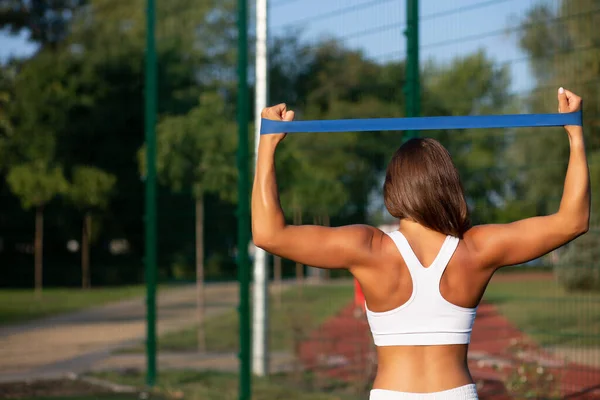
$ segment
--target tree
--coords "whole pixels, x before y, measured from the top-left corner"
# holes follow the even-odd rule
[[[8,110],[13,98],[14,82],[16,72],[14,66],[9,64],[9,65],[0,66],[0,171],[1,171],[8,166],[9,150],[10,141],[14,132],[14,129]]]
[[[61,159],[69,161],[67,165],[92,165],[116,176],[114,204],[120,204],[121,210],[137,217],[125,219],[113,225],[120,231],[112,233],[127,237],[135,249],[143,246],[140,204],[143,192],[134,156],[143,144],[144,115],[142,110],[145,39],[145,0],[90,0],[88,6],[80,11],[71,22],[71,34],[66,43],[77,51],[75,56],[81,59],[82,67],[79,75],[81,90],[90,100],[73,112],[70,126],[59,149]],[[159,115],[185,115],[195,106],[202,91],[218,87],[226,93],[236,77],[229,72],[235,70],[235,47],[231,29],[235,27],[235,1],[199,2],[192,0],[157,1],[158,103]]]
[[[521,21],[521,27],[517,39],[520,46],[530,57],[530,63],[536,79],[536,87],[525,100],[526,106],[533,112],[551,112],[556,110],[556,90],[561,86],[574,91],[583,97],[584,125],[592,185],[600,179],[600,125],[598,121],[599,97],[600,91],[596,83],[600,74],[600,55],[596,46],[600,38],[600,32],[597,28],[599,15],[597,0],[562,0],[557,8],[543,3],[533,6]],[[554,213],[559,205],[569,153],[568,139],[563,129],[556,128],[542,134],[535,134],[530,130],[520,130],[511,149],[511,154],[518,163],[527,167],[520,171],[517,192],[524,202],[538,213]],[[575,260],[579,263],[583,262],[597,271],[599,266],[596,254],[589,249],[595,235],[591,232],[569,244],[561,261],[567,267]],[[592,195],[592,213],[591,220],[592,230],[597,229],[600,223],[600,215],[596,211],[600,205],[600,199]],[[574,274],[580,274],[578,269]]]
[[[43,282],[43,214],[44,208],[56,195],[64,193],[68,190],[68,183],[64,177],[61,169],[57,167],[51,167],[42,161],[12,166],[7,176],[7,181],[13,193],[20,198],[22,206],[26,209],[35,208],[36,213],[35,222],[35,238],[34,242],[35,254],[35,287],[37,295],[41,294]]]
[[[64,35],[52,46],[42,46],[31,58],[15,62],[15,78],[9,87],[14,95],[7,110],[15,132],[10,142],[11,164],[24,163],[41,158],[48,161],[49,165],[61,165],[65,171],[72,171],[78,166],[91,166],[118,177],[111,202],[115,213],[94,214],[94,226],[103,226],[102,235],[126,238],[130,244],[131,256],[139,254],[143,245],[142,210],[139,206],[143,192],[135,155],[143,143],[143,63],[145,44],[145,0],[122,1],[118,0],[58,1],[16,1],[2,2],[0,15],[26,15],[19,20],[2,19],[5,27],[12,26],[16,32],[28,25],[26,13],[49,16],[57,9],[65,16]],[[159,115],[185,115],[197,105],[200,92],[217,89],[228,98],[234,97],[235,77],[236,1],[200,2],[193,0],[157,1],[157,34],[159,85]],[[74,213],[61,203],[55,210],[62,215],[59,235],[72,236],[69,220]],[[131,280],[137,277],[138,264],[129,261],[122,269]],[[46,14],[30,9],[24,9],[20,4],[34,6],[38,4],[49,9]],[[0,199],[3,216],[14,219],[5,206],[6,200]],[[0,132],[0,147],[4,148],[4,135]],[[7,158],[1,157],[0,162],[4,164]]]
[[[94,167],[79,166],[74,169],[71,183],[67,196],[68,198],[83,215],[81,249],[82,288],[87,289],[91,287],[89,243],[92,239],[92,213],[95,211],[104,210],[108,205],[109,200],[116,182],[116,177],[99,169]]]
[[[196,267],[198,310],[198,344],[200,352],[205,350],[204,323],[204,201],[206,194],[214,194],[226,201],[232,201],[236,198],[235,185],[237,174],[235,159],[235,153],[237,142],[234,125],[222,96],[214,92],[208,92],[201,95],[197,106],[185,115],[166,117],[159,123],[157,130],[157,171],[162,182],[176,191],[190,190],[195,201]]]
[[[4,0],[0,6],[0,28],[8,28],[9,32],[15,34],[25,29],[29,31],[30,35],[30,39],[43,45],[55,45],[66,37],[68,33],[69,23],[72,17],[73,13],[85,4],[88,0]]]
[[[453,115],[498,114],[513,112],[514,99],[509,95],[510,76],[506,67],[496,67],[493,61],[482,50],[472,54],[455,59],[447,65],[427,65],[423,73],[424,90],[423,99],[423,110],[426,115]],[[507,188],[514,179],[514,171],[510,169],[505,158],[510,136],[506,130],[499,129],[471,130],[430,132],[426,134],[441,141],[451,154],[454,162],[459,170],[472,213],[473,222],[480,223],[497,220],[503,212],[509,194]],[[461,94],[457,99],[456,92]]]
[[[360,51],[350,50],[333,40],[324,42],[315,47],[306,46],[296,40],[283,39],[272,58],[277,61],[271,72],[283,86],[273,85],[272,102],[285,101],[296,110],[299,118],[306,119],[368,118],[399,116],[403,114],[403,91],[394,89],[402,86],[404,78],[404,63],[394,62],[382,65],[367,59]],[[367,220],[371,192],[380,184],[379,178],[391,154],[401,142],[401,136],[397,132],[371,133],[348,132],[339,134],[301,135],[290,138],[297,156],[290,167],[291,176],[296,173],[297,179],[287,179],[280,185],[283,193],[288,186],[293,188],[311,179],[309,174],[300,177],[297,162],[305,162],[343,186],[347,200],[339,210],[337,223],[349,223]],[[285,57],[287,53],[301,54],[300,61],[296,64],[296,59]],[[324,204],[326,199],[314,201]],[[293,146],[286,142],[283,147]],[[290,46],[293,50],[287,49],[284,45]],[[289,82],[290,77],[294,78],[294,82]],[[317,191],[324,197],[325,193]]]
[[[294,135],[283,143],[277,155],[279,182],[283,207],[294,222],[327,220],[333,215],[335,224],[366,222],[375,202],[381,203],[381,187],[387,161],[402,142],[402,134],[397,132],[349,133]],[[296,36],[274,39],[270,74],[272,82],[270,95],[273,103],[284,102],[297,111],[298,118],[312,119],[372,118],[402,116],[404,112],[404,94],[400,88],[404,85],[405,67],[403,62],[376,63],[367,59],[361,52],[348,49],[334,40],[323,42],[313,47],[303,44]],[[506,68],[497,68],[483,51],[453,61],[447,65],[429,64],[423,72],[424,91],[423,115],[466,115],[476,113],[505,112],[513,100],[508,94],[509,76]],[[497,198],[504,195],[505,170],[494,171],[492,167],[501,161],[505,144],[498,132],[464,131],[460,132],[428,132],[428,136],[436,136],[449,148],[468,185],[467,190],[474,208],[476,219],[490,218],[498,207]],[[297,265],[297,277],[302,279],[302,265]],[[460,101],[456,101],[455,92],[462,93]],[[299,55],[292,59],[289,54]]]
[[[39,295],[42,289],[44,208],[55,196],[65,193],[68,185],[56,156],[56,151],[59,135],[66,125],[68,112],[77,98],[69,75],[70,63],[54,65],[50,52],[42,51],[36,57],[34,62],[15,64],[19,72],[14,76],[10,93],[12,98],[6,110],[10,128],[9,135],[4,135],[8,167],[6,180],[11,192],[20,200],[23,209],[35,208],[35,290]]]
[[[329,220],[330,215],[336,215],[347,206],[349,198],[349,191],[344,178],[353,169],[352,165],[360,162],[352,148],[357,136],[350,134],[343,136],[296,135],[283,142],[276,155],[277,159],[280,192],[282,205],[287,217],[292,220],[294,224],[299,225],[307,220],[316,223],[322,220]],[[304,277],[304,266],[296,262],[296,280],[301,283]]]
[[[405,68],[402,62],[379,64],[369,60],[360,52],[347,49],[335,41],[324,42],[315,47],[307,47],[297,40],[275,41],[271,74],[275,76],[278,82],[271,94],[275,102],[292,100],[292,106],[303,119],[371,118],[402,116],[404,112],[404,96],[401,88],[404,83]],[[312,177],[324,174],[337,184],[342,184],[347,202],[337,211],[355,220],[366,221],[370,204],[380,195],[383,173],[390,157],[402,142],[402,135],[396,132],[374,133],[351,133],[294,136],[290,173],[283,171],[287,181],[281,184],[283,192],[288,186],[297,193],[305,185],[318,184]],[[510,81],[507,68],[498,68],[482,50],[443,65],[429,64],[423,69],[423,115],[464,115],[508,112],[514,102],[508,90]],[[501,208],[498,199],[506,195],[504,187],[509,171],[494,166],[507,164],[502,162],[506,146],[503,131],[427,132],[427,136],[433,136],[442,141],[450,151],[465,181],[476,220],[489,219]],[[290,66],[285,55],[291,52],[301,54],[300,61]],[[319,197],[313,194],[304,196],[302,200],[320,202]],[[302,162],[311,167],[311,172],[302,176]],[[326,197],[329,193],[317,190],[316,194]],[[455,94],[461,92],[461,97],[457,102]],[[286,141],[283,147],[292,146]],[[322,204],[330,200],[323,198]]]
[[[586,143],[591,157],[600,150],[600,124],[598,124],[598,102],[599,88],[594,84],[600,75],[600,56],[595,45],[600,39],[600,33],[596,27],[599,14],[597,10],[597,1],[589,0],[561,1],[560,7],[554,8],[542,4],[532,7],[521,22],[523,28],[518,38],[520,46],[531,56],[532,68],[537,80],[537,87],[527,99],[527,105],[533,112],[550,112],[556,110],[556,91],[561,85],[582,95],[584,99],[584,129],[586,133]],[[557,134],[535,135],[520,135],[516,144],[520,149],[519,155],[522,160],[526,156],[529,162],[540,167],[528,169],[525,179],[528,185],[523,187],[523,194],[532,200],[544,196],[552,198],[557,202],[561,193],[565,167],[568,159],[568,142],[562,129],[556,129]],[[541,211],[548,212],[554,208],[554,204],[550,204]]]

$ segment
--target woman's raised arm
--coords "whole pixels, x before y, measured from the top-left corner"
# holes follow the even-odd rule
[[[530,218],[507,224],[477,226],[468,231],[465,237],[466,242],[472,246],[484,267],[496,268],[523,263],[539,257],[565,244],[586,232],[589,228],[590,208],[590,186],[588,165],[586,155],[582,126],[566,126],[570,147],[570,156],[564,186],[564,190],[558,211],[552,215]],[[559,105],[559,112],[574,112],[580,110],[582,102],[581,98],[571,92],[561,88],[558,95]]]
[[[252,195],[252,232],[255,245],[273,254],[312,266],[324,268],[349,268],[367,263],[370,256],[374,238],[383,234],[378,229],[363,225],[356,225],[333,228],[309,225],[294,226],[287,225],[280,203],[276,175],[274,156],[277,147],[286,134],[269,134],[261,136],[258,148],[257,164]],[[287,110],[284,104],[265,109],[262,114],[262,118],[291,121],[294,116],[293,112]]]

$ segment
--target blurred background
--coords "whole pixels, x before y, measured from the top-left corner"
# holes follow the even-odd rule
[[[238,248],[238,203],[248,197],[238,194],[238,107],[247,112],[250,149],[254,149],[256,7],[248,1],[248,98],[238,100],[238,2],[234,0],[156,0],[157,98],[157,168],[158,370],[155,386],[148,387],[145,349],[146,321],[144,274],[144,186],[146,177],[145,114],[146,1],[139,0],[3,0],[0,11],[0,398],[120,399],[147,398],[223,399],[250,398],[239,391],[238,261],[249,251],[251,261],[259,260],[253,247]],[[557,112],[556,90],[563,85],[583,97],[585,129],[593,193],[600,178],[600,6],[599,0],[268,0],[267,104],[286,102],[299,119],[327,119]],[[413,132],[302,134],[288,136],[277,155],[280,196],[289,222],[334,226],[366,222],[391,232],[396,226],[383,205],[381,191],[386,163],[408,135],[435,137],[448,148],[462,176],[474,223],[501,223],[557,211],[570,149],[563,129],[508,129]],[[600,223],[597,196],[593,196],[591,231],[563,248],[526,265],[507,268],[494,277],[478,313],[468,359],[482,399],[600,398]],[[348,273],[325,272],[267,255],[268,311],[256,321],[266,327],[264,352],[253,352],[252,399],[366,399],[376,368],[371,338]],[[407,14],[409,4],[418,9],[417,35]],[[415,45],[407,63],[407,41]]]

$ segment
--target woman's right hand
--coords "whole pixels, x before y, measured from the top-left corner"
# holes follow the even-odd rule
[[[582,98],[570,91],[566,90],[561,87],[558,91],[559,113],[567,113],[580,111],[582,104]],[[582,131],[582,126],[565,126],[565,128],[569,134]]]

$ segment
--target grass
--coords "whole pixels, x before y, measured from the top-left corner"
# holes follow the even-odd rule
[[[587,347],[600,345],[600,293],[568,293],[556,282],[552,280],[532,281],[491,282],[486,292],[485,300],[498,306],[501,313],[517,326],[521,330],[532,337],[540,344],[546,346]]]
[[[50,397],[33,397],[21,398],[18,400],[139,400],[140,398],[138,394],[127,394],[129,395],[121,394],[116,395],[92,395],[72,396]],[[150,397],[146,400],[159,400],[159,397]]]
[[[0,325],[15,323],[79,310],[108,303],[141,296],[145,293],[145,285],[104,288],[93,288],[89,290],[84,290],[72,288],[54,288],[44,289],[40,298],[37,298],[32,289],[0,289]]]
[[[160,375],[159,385],[157,387],[157,394],[170,398],[176,398],[190,400],[238,400],[239,377],[235,374],[212,372],[178,371],[163,371]],[[312,391],[295,389],[288,380],[275,377],[270,379],[262,378],[254,378],[252,382],[252,400],[271,400],[275,399],[298,400],[358,400],[357,397],[339,394],[319,393]],[[143,387],[144,381],[143,373],[132,372],[128,374],[108,372],[93,375],[96,377],[117,383],[139,387]]]
[[[349,284],[329,284],[331,285],[308,286],[292,288],[283,292],[280,307],[272,299],[270,303],[269,326],[269,337],[271,351],[291,351],[294,344],[294,334],[306,335],[315,329],[329,317],[335,314],[352,301],[353,297],[353,286]],[[239,327],[238,322],[238,314],[236,310],[232,310],[206,320],[205,326],[207,349],[214,352],[229,352],[238,350]],[[184,351],[197,348],[197,325],[186,329],[161,336],[158,342],[159,351]],[[143,344],[124,351],[138,353],[144,351]]]
[[[139,396],[143,392],[136,393],[135,389],[132,393],[114,393],[108,388],[86,380],[74,379],[41,379],[34,380],[7,382],[0,383],[0,398],[9,398],[25,400],[136,400],[144,398]],[[148,400],[167,400],[162,396],[152,394],[152,396],[143,396]]]

